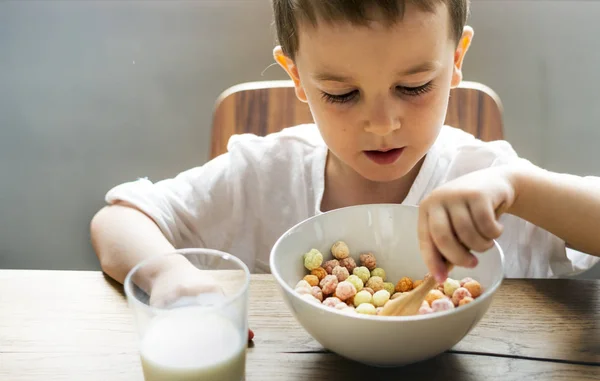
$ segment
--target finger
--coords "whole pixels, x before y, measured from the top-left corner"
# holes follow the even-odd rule
[[[447,211],[443,206],[440,205],[429,209],[429,228],[431,237],[436,247],[443,256],[451,263],[459,266],[468,267],[474,267],[477,263],[476,257],[467,250],[458,240],[453,230]]]
[[[479,233],[485,238],[490,240],[497,239],[502,233],[503,227],[497,220],[495,209],[490,201],[484,198],[477,198],[469,202],[469,211],[475,226]]]
[[[440,252],[436,248],[430,235],[427,209],[424,207],[419,210],[418,229],[418,235],[420,250],[425,264],[429,271],[429,273],[433,275],[438,282],[443,282],[446,278],[446,264],[444,259]]]
[[[473,220],[467,203],[455,203],[448,206],[448,209],[453,229],[460,242],[469,249],[479,252],[483,252],[493,246],[493,240],[487,238],[482,235],[477,228]]]

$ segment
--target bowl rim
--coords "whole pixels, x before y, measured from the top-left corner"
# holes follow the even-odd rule
[[[429,314],[406,316],[384,316],[360,314],[348,314],[338,310],[325,306],[321,303],[318,304],[307,300],[303,298],[292,289],[282,278],[275,265],[274,254],[283,240],[300,227],[310,223],[315,219],[320,218],[325,215],[341,212],[348,209],[395,208],[407,208],[418,209],[418,206],[412,205],[383,203],[381,204],[364,204],[344,207],[321,213],[307,218],[291,227],[279,237],[270,250],[269,266],[272,274],[275,278],[281,288],[301,302],[330,313],[335,313],[352,318],[382,322],[391,323],[402,321],[417,321],[429,319],[434,319],[452,314],[460,313],[476,306],[495,294],[502,283],[504,279],[505,257],[502,249],[495,239],[493,241],[494,245],[500,257],[502,276],[483,292],[482,295],[466,305],[461,307]]]

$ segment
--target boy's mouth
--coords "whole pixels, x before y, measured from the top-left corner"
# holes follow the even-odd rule
[[[396,148],[387,150],[377,150],[363,151],[368,158],[375,163],[381,165],[389,165],[395,163],[400,157],[403,152],[404,147],[400,148]]]

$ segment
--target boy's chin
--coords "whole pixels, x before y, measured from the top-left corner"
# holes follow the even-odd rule
[[[386,183],[396,181],[404,177],[410,172],[410,168],[403,168],[396,166],[392,167],[372,168],[364,168],[357,172],[367,180],[374,182]]]

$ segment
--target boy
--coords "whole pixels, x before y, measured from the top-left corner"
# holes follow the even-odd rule
[[[342,207],[368,203],[400,203],[420,205],[419,235],[425,263],[440,282],[446,277],[443,258],[459,266],[476,266],[476,260],[468,250],[485,251],[496,238],[506,253],[506,276],[511,277],[544,277],[564,275],[592,267],[598,258],[566,250],[566,242],[578,250],[600,256],[600,184],[592,179],[549,173],[517,157],[507,142],[484,143],[459,130],[443,126],[450,90],[462,81],[462,63],[474,34],[466,24],[468,0],[366,1],[273,0],[273,5],[280,47],[275,48],[274,57],[295,83],[297,97],[309,104],[316,124],[290,128],[266,137],[244,135],[231,138],[228,153],[196,168],[154,185],[145,179],[117,186],[106,195],[110,205],[95,216],[91,227],[93,244],[105,272],[120,282],[134,265],[145,258],[183,247],[207,247],[227,251],[239,257],[255,272],[268,271],[268,254],[276,239],[291,226],[318,213]],[[201,291],[213,288],[184,263],[170,263],[148,276],[148,286],[176,279]]]

